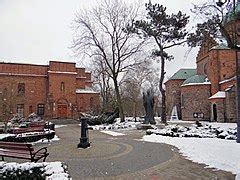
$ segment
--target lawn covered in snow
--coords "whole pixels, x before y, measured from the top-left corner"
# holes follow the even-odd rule
[[[232,172],[233,174],[237,174],[236,179],[240,180],[240,143],[238,143],[234,140],[221,139],[217,138],[212,138],[216,135],[211,135],[210,134],[211,138],[205,138],[206,134],[205,128],[200,128],[197,132],[198,136],[202,134],[201,138],[191,137],[183,137],[185,136],[174,137],[159,135],[157,133],[153,133],[150,135],[145,135],[142,140],[146,141],[160,143],[164,143],[172,145],[178,148],[181,154],[188,159],[198,163],[203,163],[210,167],[223,170]],[[236,128],[236,123],[208,123],[208,128],[210,124],[211,127],[223,130],[223,132],[228,132],[229,128],[231,130]],[[157,131],[167,131],[163,129],[161,130],[154,130]]]
[[[159,128],[151,129],[147,130],[147,135],[153,134],[166,136],[175,137],[188,137],[207,138],[219,138],[223,139],[236,140],[237,138],[237,130],[236,125],[235,123],[235,127],[231,125],[233,124],[227,123],[224,126],[222,123],[218,126],[215,122],[214,124],[210,123],[200,123],[198,122],[197,124],[193,124],[187,126],[183,124],[173,124],[165,126],[163,129],[157,129]]]

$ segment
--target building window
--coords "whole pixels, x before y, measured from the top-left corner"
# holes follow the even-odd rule
[[[17,111],[16,111],[19,116],[23,117],[24,113],[24,104],[17,104]]]
[[[18,86],[18,95],[24,95],[25,93],[25,84],[23,83],[19,83]]]
[[[37,115],[41,115],[40,116],[44,115],[44,104],[38,104],[37,109]]]
[[[63,82],[61,82],[60,92],[61,90],[61,92],[65,92],[65,83]]]

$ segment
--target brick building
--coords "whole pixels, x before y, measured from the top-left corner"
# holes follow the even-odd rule
[[[197,65],[196,74],[189,77],[187,76],[180,79],[173,78],[184,72],[187,73],[189,70],[184,69],[179,71],[165,83],[166,87],[167,105],[167,114],[169,118],[173,107],[177,106],[179,117],[184,120],[202,120],[224,122],[236,122],[235,88],[236,80],[235,81],[236,57],[236,52],[223,44],[209,43],[201,47],[198,53],[196,60]]]
[[[205,120],[223,122],[236,122],[236,63],[237,53],[235,49],[228,48],[226,44],[221,41],[218,43],[210,38],[205,41],[200,48],[196,58],[196,74],[190,77],[186,77],[184,82],[182,78],[178,83],[171,78],[164,84],[166,84],[168,116],[171,116],[172,107],[176,106],[180,109],[178,112],[183,120]],[[229,37],[234,38],[238,37],[237,39],[232,39],[236,45],[240,45],[240,37],[235,35],[240,33],[240,19],[234,15],[239,16],[240,8],[240,2],[236,6],[235,13],[231,10],[225,15],[224,24],[225,29],[228,33]],[[178,92],[173,102],[173,92]]]
[[[4,62],[0,63],[0,96],[1,100],[0,105],[0,115],[3,115],[7,113],[12,114],[18,113],[23,116],[26,116],[34,112],[37,114],[46,118],[77,118],[79,112],[98,112],[100,101],[100,94],[92,90],[91,72],[85,72],[85,68],[77,68],[75,63],[66,62],[50,61],[48,65],[35,65],[27,64],[5,63]]]

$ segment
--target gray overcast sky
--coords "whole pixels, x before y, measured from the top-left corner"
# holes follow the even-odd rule
[[[0,61],[9,62],[43,64],[47,64],[49,60],[61,60],[78,62],[79,60],[72,56],[72,51],[68,48],[71,46],[72,36],[73,32],[71,28],[71,24],[74,18],[74,13],[78,11],[82,8],[88,8],[96,4],[97,0],[0,0]],[[180,68],[189,67],[195,67],[195,58],[197,50],[193,50],[187,59],[183,57],[187,48],[174,48],[172,51],[176,61],[169,62],[167,65],[167,75],[170,76]],[[152,2],[157,2],[166,6],[169,12],[176,12],[180,10],[190,15],[190,9],[193,3],[197,4],[208,0],[152,0]],[[140,0],[143,4],[149,0]],[[134,0],[125,0],[134,2]]]

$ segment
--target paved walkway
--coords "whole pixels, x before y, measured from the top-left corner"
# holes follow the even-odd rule
[[[47,146],[50,154],[46,161],[62,161],[67,163],[70,174],[73,180],[84,179],[168,179],[166,180],[176,179],[234,179],[234,177],[231,173],[207,168],[203,165],[197,164],[183,158],[174,147],[164,144],[144,142],[136,140],[141,138],[146,133],[137,130],[124,132],[127,136],[121,136],[115,137],[104,134],[98,131],[90,131],[90,135],[91,147],[86,149],[78,149],[77,146],[79,142],[80,128],[77,124],[73,124],[56,129],[56,133],[61,140],[52,143]]]

